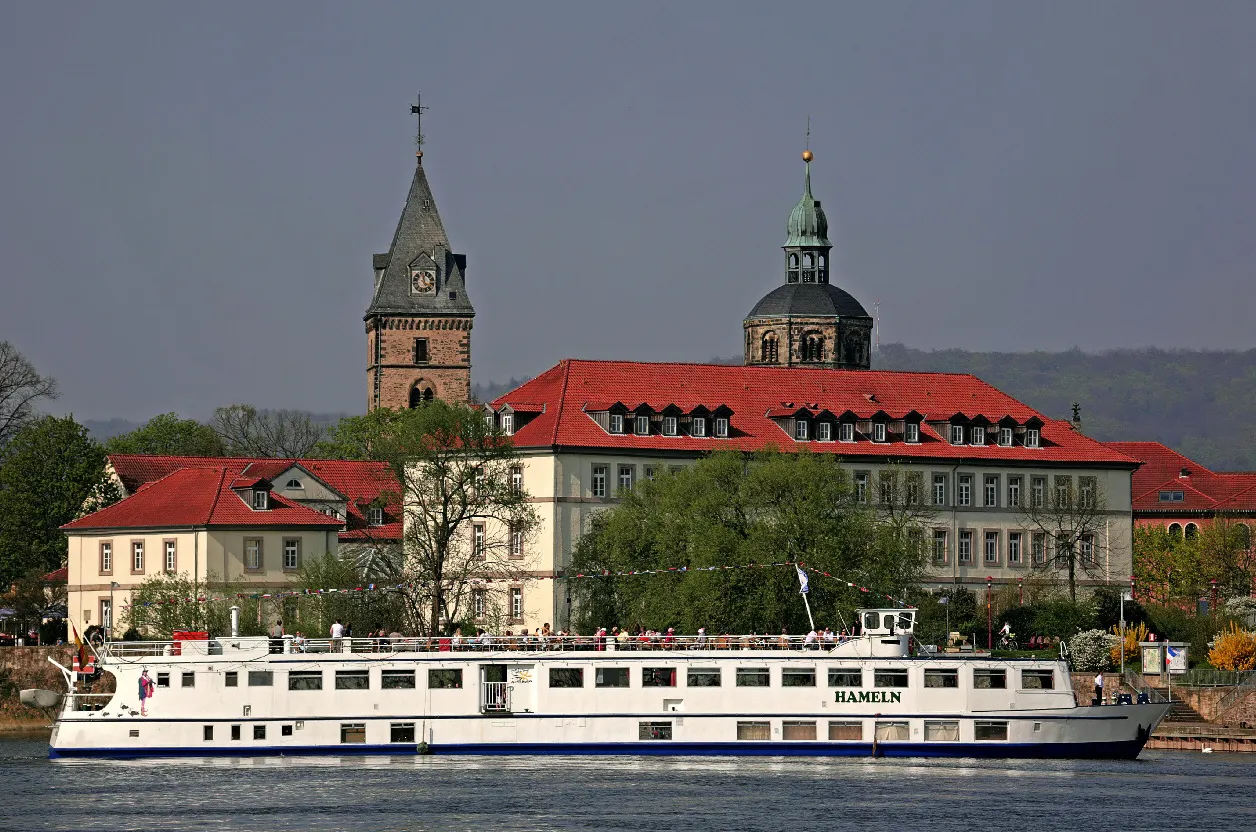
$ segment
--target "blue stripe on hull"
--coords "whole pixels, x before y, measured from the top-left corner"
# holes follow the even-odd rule
[[[432,745],[430,751],[436,754],[519,756],[538,755],[590,756],[595,755],[717,756],[814,756],[1068,759],[1136,759],[1143,746],[1142,740],[1078,743],[881,743],[875,749],[871,743],[783,742],[760,743],[748,742],[710,743],[660,742],[618,743],[500,743]],[[417,755],[418,747],[414,744],[366,745],[347,744],[327,746],[298,746],[186,748],[50,748],[49,758],[89,758],[134,759],[140,758],[234,756],[239,757],[384,754]]]

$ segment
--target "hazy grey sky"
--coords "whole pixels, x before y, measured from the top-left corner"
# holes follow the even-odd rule
[[[563,357],[698,360],[741,353],[741,318],[780,278],[785,219],[801,192],[804,119],[811,114],[814,189],[829,214],[841,284],[867,305],[882,301],[883,339],[920,347],[1016,350],[1157,345],[1230,348],[1256,347],[1256,105],[1256,2],[930,2],[830,3],[35,3],[7,4],[0,37],[3,173],[0,332],[63,384],[61,407],[85,418],[143,418],[169,409],[204,418],[215,405],[238,401],[327,411],[364,409],[366,350],[361,319],[371,288],[370,254],[387,249],[413,169],[413,93],[427,102],[425,163],[452,246],[469,257],[468,289],[478,313],[472,340],[475,380],[537,373]]]

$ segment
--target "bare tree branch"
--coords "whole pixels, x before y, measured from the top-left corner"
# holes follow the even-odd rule
[[[260,410],[250,405],[236,404],[216,409],[210,425],[220,437],[229,453],[240,456],[283,458],[299,458],[308,456],[325,433],[325,429],[314,422],[310,414],[303,411],[287,410]]]
[[[1066,570],[1071,601],[1076,602],[1079,575],[1090,577],[1109,577],[1099,556],[1099,545],[1111,545],[1110,541],[1103,540],[1101,534],[1107,526],[1107,504],[1097,478],[1086,476],[1056,475],[1053,482],[1041,477],[1041,486],[1032,485],[1027,499],[1022,500],[1021,514],[1036,533],[1044,535],[1048,550],[1040,562],[1031,556],[1032,568],[1042,571]]]
[[[0,341],[0,447],[4,446],[20,428],[30,421],[35,414],[34,405],[40,398],[55,399],[59,393],[56,381],[49,377],[41,376],[27,359],[7,341]]]

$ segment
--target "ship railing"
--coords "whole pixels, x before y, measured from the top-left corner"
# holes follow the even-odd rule
[[[483,681],[481,685],[481,709],[482,713],[499,712],[506,712],[510,710],[508,683],[504,682]]]
[[[367,654],[425,652],[496,652],[506,651],[529,652],[597,651],[612,652],[639,651],[736,651],[740,650],[827,651],[839,645],[867,637],[839,637],[830,642],[821,640],[808,643],[805,636],[771,636],[755,635],[687,636],[667,635],[646,639],[635,637],[619,642],[614,637],[558,635],[542,636],[491,635],[468,638],[399,636],[393,637],[296,639],[290,636],[284,637],[282,652],[315,654],[334,653]]]
[[[67,694],[67,702],[66,709],[70,711],[97,711],[102,709],[115,694],[111,693],[75,693]]]
[[[1142,676],[1136,672],[1127,670],[1123,675],[1122,680],[1125,686],[1132,689],[1141,696],[1145,695],[1149,702],[1157,704],[1167,704],[1171,701],[1162,692],[1148,684]]]

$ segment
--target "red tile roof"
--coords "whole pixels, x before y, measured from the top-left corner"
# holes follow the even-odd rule
[[[1135,467],[1135,460],[1080,433],[1066,420],[1051,420],[972,375],[958,374],[800,369],[699,364],[566,360],[492,403],[495,408],[514,401],[546,404],[543,412],[517,429],[514,438],[517,447],[553,447],[704,452],[722,449],[759,450],[769,446],[881,457],[1012,460],[1034,463],[1082,463]],[[921,443],[796,442],[767,416],[805,405],[839,414],[843,412],[905,414],[915,410],[931,421],[945,420],[955,414],[983,415],[993,423],[1007,415],[1023,424],[1035,418],[1042,420],[1042,448],[952,445],[926,424],[921,427]],[[732,410],[729,438],[621,434],[612,435],[603,430],[588,412],[615,403],[650,402],[658,408],[680,401],[702,401],[711,409],[723,404]]]
[[[1256,512],[1256,472],[1215,472],[1158,442],[1108,442],[1108,446],[1143,463],[1133,476],[1132,490],[1135,512],[1173,513],[1178,512],[1215,512],[1219,511]],[[1161,502],[1159,496],[1161,491],[1183,491],[1183,501]]]
[[[112,528],[158,528],[220,526],[312,527],[341,528],[341,521],[272,493],[267,510],[254,510],[237,494],[231,490],[231,469],[221,467],[180,468],[124,500],[65,525],[62,529],[77,530]]]
[[[242,484],[272,479],[295,465],[299,465],[347,499],[348,525],[339,532],[341,541],[399,541],[402,536],[402,522],[394,501],[399,488],[387,464],[371,461],[221,457],[153,456],[114,454],[109,456],[109,462],[127,492],[140,493],[151,484],[177,471],[201,469],[224,469],[230,478],[229,486],[248,487]],[[385,501],[385,524],[370,527],[366,513],[367,507],[381,498]]]

